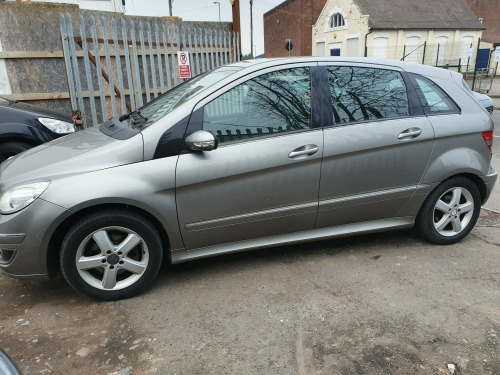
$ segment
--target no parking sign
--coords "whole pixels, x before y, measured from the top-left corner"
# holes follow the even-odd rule
[[[178,54],[178,58],[179,72],[180,78],[191,78],[189,55],[187,52],[181,51]]]

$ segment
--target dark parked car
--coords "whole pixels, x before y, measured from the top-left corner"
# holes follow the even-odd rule
[[[71,117],[58,112],[39,107],[8,100],[0,98],[0,162],[1,162],[14,155],[41,144],[75,131],[74,130]]]

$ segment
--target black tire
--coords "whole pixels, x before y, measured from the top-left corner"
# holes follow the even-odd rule
[[[76,290],[82,294],[96,300],[118,300],[132,297],[142,292],[149,287],[156,277],[162,264],[163,252],[161,237],[152,223],[143,217],[135,213],[122,210],[110,210],[92,214],[83,218],[74,224],[68,231],[63,241],[60,256],[60,263],[63,275],[69,284]]]
[[[21,142],[13,142],[15,141],[10,142],[0,143],[0,163],[12,156],[27,150],[33,147],[33,146],[27,143]]]
[[[424,239],[432,243],[444,245],[453,244],[467,236],[474,226],[479,216],[481,205],[481,198],[479,190],[476,184],[470,180],[464,177],[455,177],[445,181],[436,187],[426,199],[419,212],[416,219],[415,228],[418,234]]]

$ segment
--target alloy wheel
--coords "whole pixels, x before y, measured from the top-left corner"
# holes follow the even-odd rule
[[[95,288],[102,290],[117,290],[125,288],[132,285],[139,280],[146,270],[149,262],[149,253],[148,248],[143,238],[135,232],[123,227],[113,226],[111,227],[105,227],[93,232],[85,238],[77,249],[75,261],[78,273],[85,282]]]
[[[433,214],[434,226],[436,230],[440,235],[449,237],[457,235],[468,226],[473,216],[474,210],[474,200],[471,193],[463,187],[455,187],[448,190],[440,196],[435,205]]]

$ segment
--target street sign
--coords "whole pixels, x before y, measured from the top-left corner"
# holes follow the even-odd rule
[[[187,52],[181,51],[179,52],[178,53],[178,58],[179,72],[180,78],[191,78],[191,72],[190,68],[189,55]]]
[[[500,46],[497,46],[495,50],[495,56],[494,58],[495,62],[499,62],[500,60]]]
[[[290,52],[293,48],[293,44],[292,44],[291,40],[287,40],[287,41],[285,45],[285,49]]]

